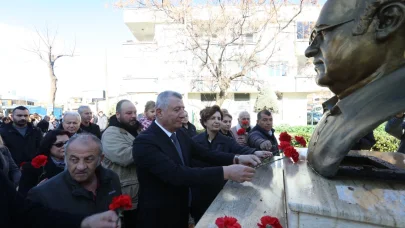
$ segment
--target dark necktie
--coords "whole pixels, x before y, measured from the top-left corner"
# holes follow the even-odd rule
[[[183,165],[185,165],[183,157],[181,148],[176,135],[177,134],[173,133],[172,134],[170,137],[172,140],[174,144],[179,155]],[[192,198],[191,190],[189,187],[188,201],[188,205],[190,208],[191,204]]]
[[[170,137],[172,140],[174,144],[179,155],[183,165],[185,165],[183,157],[181,148],[175,133],[172,133],[172,135]]]

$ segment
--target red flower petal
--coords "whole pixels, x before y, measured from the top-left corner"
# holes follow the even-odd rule
[[[242,123],[242,125],[248,125],[249,123],[249,121],[245,120],[243,120]]]
[[[215,223],[218,227],[219,228],[241,228],[241,225],[238,223],[236,218],[232,217],[225,216],[216,219]]]
[[[282,132],[279,137],[280,142],[281,141],[285,141],[291,143],[291,141],[292,137],[286,132]]]
[[[39,168],[46,165],[47,161],[48,161],[48,157],[44,155],[40,155],[36,156],[36,157],[32,159],[31,164],[34,168]]]
[[[111,210],[122,209],[127,209],[127,210],[132,208],[132,198],[128,195],[122,195],[114,197],[113,198],[112,202],[109,206],[110,211]]]
[[[264,216],[259,220],[261,220],[261,224],[257,223],[258,227],[262,228],[266,228],[267,225],[269,225],[273,227],[274,228],[282,228],[281,224],[279,222],[278,218],[269,216]]]
[[[247,131],[243,128],[240,128],[237,132],[238,135],[244,135],[246,132]]]
[[[300,136],[295,136],[295,139],[301,146],[306,147],[306,141],[304,137]]]
[[[280,143],[279,147],[281,150],[285,150],[285,148],[289,147],[292,145],[288,142],[284,141],[280,141]]]

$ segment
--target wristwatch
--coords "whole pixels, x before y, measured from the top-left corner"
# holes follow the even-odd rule
[[[238,154],[237,155],[236,154],[234,158],[235,164],[239,164],[239,154]]]

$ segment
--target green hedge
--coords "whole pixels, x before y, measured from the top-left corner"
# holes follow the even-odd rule
[[[373,146],[372,150],[375,151],[388,152],[392,152],[397,151],[399,144],[399,140],[385,132],[384,127],[385,127],[385,123],[384,123],[374,130],[374,135],[376,140],[376,144]],[[307,141],[308,142],[315,128],[315,126],[294,126],[284,125],[280,125],[276,127],[275,128],[275,129],[278,134],[282,132],[286,131],[293,136],[300,135],[298,136],[303,136]]]

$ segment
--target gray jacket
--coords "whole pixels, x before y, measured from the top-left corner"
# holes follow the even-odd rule
[[[405,153],[405,136],[404,132],[405,126],[404,118],[401,118],[393,117],[386,123],[385,130],[386,132],[400,140],[400,144],[397,152],[404,153]]]
[[[17,186],[20,180],[21,174],[21,172],[19,168],[14,161],[7,147],[3,146],[0,146],[0,162],[2,162],[3,166],[2,165],[3,169],[1,171]]]
[[[133,209],[137,208],[139,184],[137,176],[136,167],[133,161],[132,153],[133,145],[135,138],[128,132],[125,129],[114,126],[109,126],[104,132],[102,136],[103,151],[105,156],[102,162],[103,167],[107,168],[117,173],[120,179],[123,194],[129,195],[132,197]]]
[[[95,170],[99,181],[99,186],[96,191],[96,196],[91,192],[82,187],[82,186],[71,177],[70,173],[66,170],[30,190],[27,197],[31,201],[39,203],[48,208],[61,211],[75,214],[88,215],[110,210],[109,209],[109,205],[112,201],[113,197],[121,195],[121,190],[118,175],[111,171],[100,166]]]

